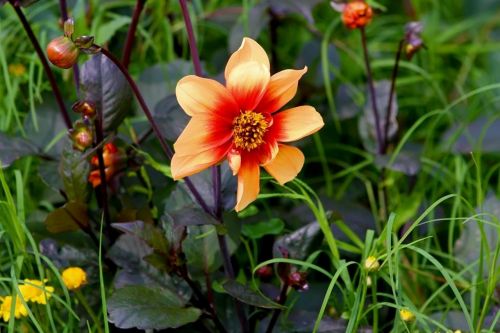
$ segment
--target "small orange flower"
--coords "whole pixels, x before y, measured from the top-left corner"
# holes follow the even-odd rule
[[[362,28],[369,24],[371,20],[373,15],[373,11],[371,7],[365,2],[360,0],[355,0],[357,1],[350,2],[346,4],[343,10],[342,16],[342,20],[345,26],[351,29]]]
[[[104,145],[103,152],[103,157],[105,169],[106,180],[109,181],[123,166],[124,162],[126,158],[124,152],[120,150],[112,143],[108,143]],[[94,170],[90,172],[89,181],[94,188],[100,185],[101,183],[98,158],[95,154],[91,160],[91,164],[94,168]]]
[[[295,178],[304,165],[304,154],[297,148],[283,143],[298,140],[319,130],[324,124],[321,115],[312,106],[301,106],[277,112],[295,96],[299,79],[306,73],[307,68],[300,70],[285,70],[271,76],[269,59],[263,48],[252,39],[244,38],[241,47],[230,57],[225,70],[226,86],[216,81],[191,75],[181,79],[176,88],[176,95],[179,103],[186,113],[192,118],[174,145],[175,153],[172,160],[171,168],[174,179],[179,179],[192,175],[227,159],[234,175],[238,176],[237,202],[235,210],[239,211],[255,200],[260,190],[260,165],[282,185]]]

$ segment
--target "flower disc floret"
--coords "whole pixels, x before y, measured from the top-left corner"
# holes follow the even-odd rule
[[[234,119],[233,123],[234,127],[233,128],[234,144],[236,148],[243,149],[247,151],[251,151],[259,147],[264,141],[264,135],[268,129],[269,124],[263,114],[252,111],[244,111],[239,116]]]

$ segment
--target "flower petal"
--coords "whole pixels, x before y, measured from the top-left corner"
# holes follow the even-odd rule
[[[282,185],[287,182],[293,180],[298,174],[301,170],[304,164],[305,159],[303,153],[297,148],[292,146],[279,144],[279,151],[276,157],[269,163],[264,166],[265,170],[272,176]]]
[[[229,166],[233,172],[233,176],[237,175],[241,166],[241,155],[239,151],[235,149],[231,149],[228,154],[227,157],[229,165]]]
[[[237,102],[241,111],[250,110],[254,110],[263,97],[268,85],[270,78],[270,73],[268,68],[261,63],[254,61],[246,62],[232,69],[229,74],[226,81],[226,86]]]
[[[239,49],[232,54],[226,66],[225,71],[225,77],[226,81],[227,81],[233,69],[237,67],[242,64],[249,62],[256,62],[262,64],[266,68],[269,73],[270,69],[270,64],[269,59],[265,51],[257,42],[252,39],[248,38],[244,38],[241,45]]]
[[[173,157],[171,163],[171,170],[174,181],[175,180],[190,176],[218,163],[226,156],[232,144],[230,142],[215,148],[206,150],[195,154],[182,156],[176,153]]]
[[[237,205],[236,203],[235,210],[238,212],[244,209],[252,202],[256,199],[259,193],[260,189],[260,168],[257,162],[250,158],[242,159],[240,168],[238,174]]]
[[[270,80],[269,84],[265,93],[255,111],[272,113],[277,111],[289,102],[296,94],[298,86],[298,82],[307,71],[309,69],[305,67],[301,70],[284,70],[273,75]]]
[[[202,115],[195,115],[191,119],[186,127],[179,137],[174,145],[175,153],[180,156],[193,155],[200,152],[217,147],[227,142],[232,136],[232,126],[230,122],[225,122],[210,116]]]
[[[176,89],[176,96],[180,105],[187,114],[191,116],[199,114],[208,114],[219,117],[228,118],[232,118],[239,113],[239,108],[233,97],[225,87],[217,81],[196,76],[192,75],[182,78],[178,83]]]
[[[316,111],[314,107],[308,106],[300,106],[295,108],[289,109],[278,113],[274,115],[274,122],[271,128],[276,140],[280,142],[288,142],[298,140],[316,132],[324,126],[323,120],[320,114]]]

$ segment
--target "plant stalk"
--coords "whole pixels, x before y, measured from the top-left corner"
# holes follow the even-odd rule
[[[196,75],[202,77],[203,75],[200,58],[194,33],[193,27],[186,2],[186,0],[179,0],[186,28],[191,55]],[[220,165],[212,167],[214,206],[214,213],[216,218],[223,224],[222,214],[221,187],[221,172]],[[226,277],[231,280],[235,279],[234,269],[232,265],[229,252],[227,247],[227,243],[224,235],[218,234],[218,241],[223,260]],[[242,332],[248,332],[248,325],[242,303],[235,299],[234,299],[236,310],[241,327]]]
[[[379,115],[378,108],[376,101],[375,89],[368,51],[367,43],[366,38],[366,32],[364,27],[360,28],[362,46],[364,54],[364,58],[365,62],[367,79],[369,87],[371,97],[372,107],[375,123],[376,131],[376,136],[378,149],[378,153],[381,154],[383,150],[383,140]]]
[[[10,3],[13,7],[18,17],[22,24],[24,29],[34,48],[41,62],[45,72],[48,77],[53,93],[66,126],[68,129],[72,129],[72,123],[62,97],[62,95],[57,85],[56,80],[48,62],[42,49],[31,27],[19,5],[13,0],[10,0]]]
[[[103,149],[101,143],[104,139],[102,124],[102,113],[103,112],[99,111],[99,117],[94,122],[95,126],[96,140],[97,151],[96,152],[98,159],[100,179],[101,180],[100,189],[101,203],[104,215],[104,218],[106,229],[109,233],[110,222],[111,224],[109,209],[108,197],[107,188],[107,181],[105,171],[105,167],[103,155]]]
[[[401,40],[399,44],[397,52],[391,80],[391,85],[388,104],[388,108],[386,113],[386,117],[384,129],[384,137],[382,154],[386,152],[389,141],[389,125],[392,114],[393,98],[394,98],[396,81],[399,69],[399,65],[401,57],[404,44],[404,40]]]
[[[274,326],[275,326],[282,311],[281,309],[275,309],[266,330],[266,333],[272,333]],[[285,304],[289,287],[289,285],[287,281],[285,281],[282,286],[278,301],[278,304],[283,305]]]
[[[189,11],[187,7],[186,0],[179,0],[185,24],[188,37],[188,41],[190,49],[192,61],[194,66],[195,74],[198,76],[203,76],[201,64],[198,50],[194,33],[193,27],[189,13]]]
[[[122,62],[125,68],[129,68],[131,54],[137,28],[140,16],[144,8],[146,0],[137,0],[135,8],[133,14],[132,19],[127,35],[126,43],[124,49],[123,53]]]
[[[97,45],[93,46],[100,49],[102,54],[114,63],[125,77],[141,107],[149,122],[155,135],[159,141],[163,151],[170,161],[172,159],[173,153],[171,149],[166,142],[166,141],[158,127],[137,85],[121,62],[109,51]],[[213,213],[188,177],[185,180],[186,185],[202,208],[211,215]]]

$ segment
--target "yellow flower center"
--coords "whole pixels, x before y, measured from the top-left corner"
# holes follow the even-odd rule
[[[268,122],[263,114],[252,111],[245,111],[233,120],[233,135],[236,148],[243,149],[247,151],[253,150],[260,146],[264,142],[263,138],[269,126]]]

